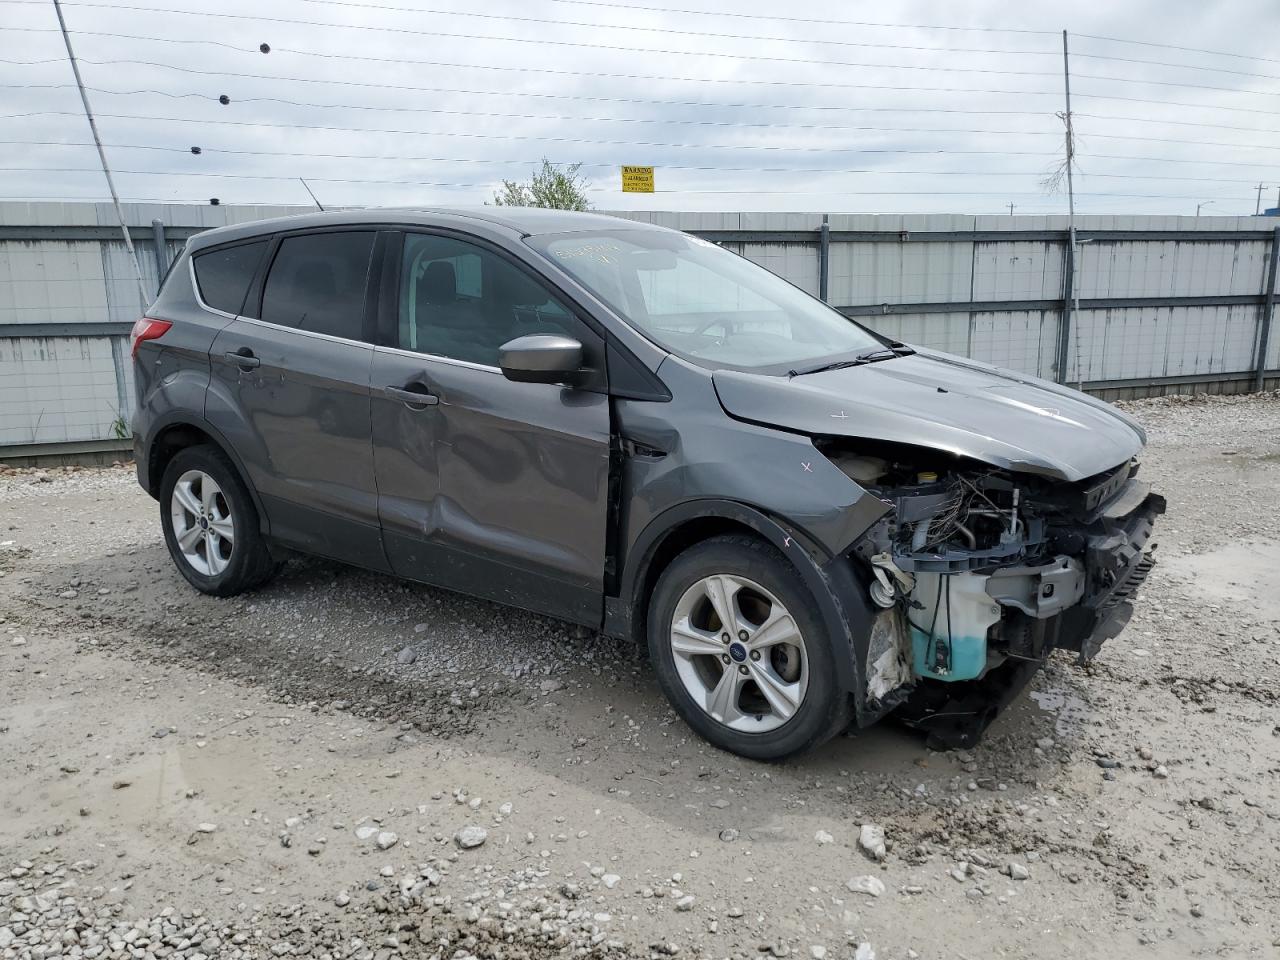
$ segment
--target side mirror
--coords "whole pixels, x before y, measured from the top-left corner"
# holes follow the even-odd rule
[[[499,365],[505,377],[515,382],[571,384],[579,378],[583,360],[583,347],[579,341],[560,335],[541,334],[518,337],[503,345],[499,351]]]

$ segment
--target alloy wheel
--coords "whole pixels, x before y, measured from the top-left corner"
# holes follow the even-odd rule
[[[670,628],[670,640],[676,671],[684,687],[696,704],[715,720],[738,732],[766,733],[788,722],[802,706],[810,676],[803,636],[794,618],[772,593],[759,584],[737,575],[720,574],[701,578],[686,590],[675,607]]]
[[[175,541],[185,561],[197,572],[205,576],[214,577],[222,573],[229,565],[234,547],[234,526],[230,502],[222,489],[210,475],[200,470],[188,470],[178,478],[171,495],[170,514]]]

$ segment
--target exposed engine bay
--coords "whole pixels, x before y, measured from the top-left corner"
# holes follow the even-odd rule
[[[1136,459],[1076,483],[1000,469],[942,453],[886,444],[870,452],[853,452],[834,441],[824,452],[845,474],[892,508],[853,548],[852,553],[868,572],[870,598],[880,611],[873,626],[865,673],[868,700],[929,731],[935,745],[971,744],[1055,648],[1078,652],[1081,662],[1094,658],[1104,641],[1118,634],[1132,614],[1131,598],[1154,564],[1150,540],[1154,518],[1165,511],[1165,501],[1137,478]]]

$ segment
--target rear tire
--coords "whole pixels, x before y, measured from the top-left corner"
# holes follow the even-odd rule
[[[229,597],[261,586],[276,573],[281,565],[272,558],[259,528],[259,517],[249,494],[235,467],[222,451],[210,445],[199,445],[180,450],[164,470],[159,497],[162,528],[168,550],[180,573],[199,591],[214,596]]]
[[[679,714],[697,733],[716,746],[749,759],[775,761],[814,748],[848,727],[851,717],[851,700],[837,681],[835,656],[809,590],[788,560],[769,543],[746,536],[720,536],[694,546],[677,557],[660,576],[649,602],[647,625],[649,651],[662,689]]]

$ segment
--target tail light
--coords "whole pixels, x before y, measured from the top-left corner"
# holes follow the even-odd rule
[[[134,325],[131,332],[131,357],[136,358],[137,351],[140,343],[144,341],[157,339],[164,335],[172,326],[171,321],[142,317]]]

